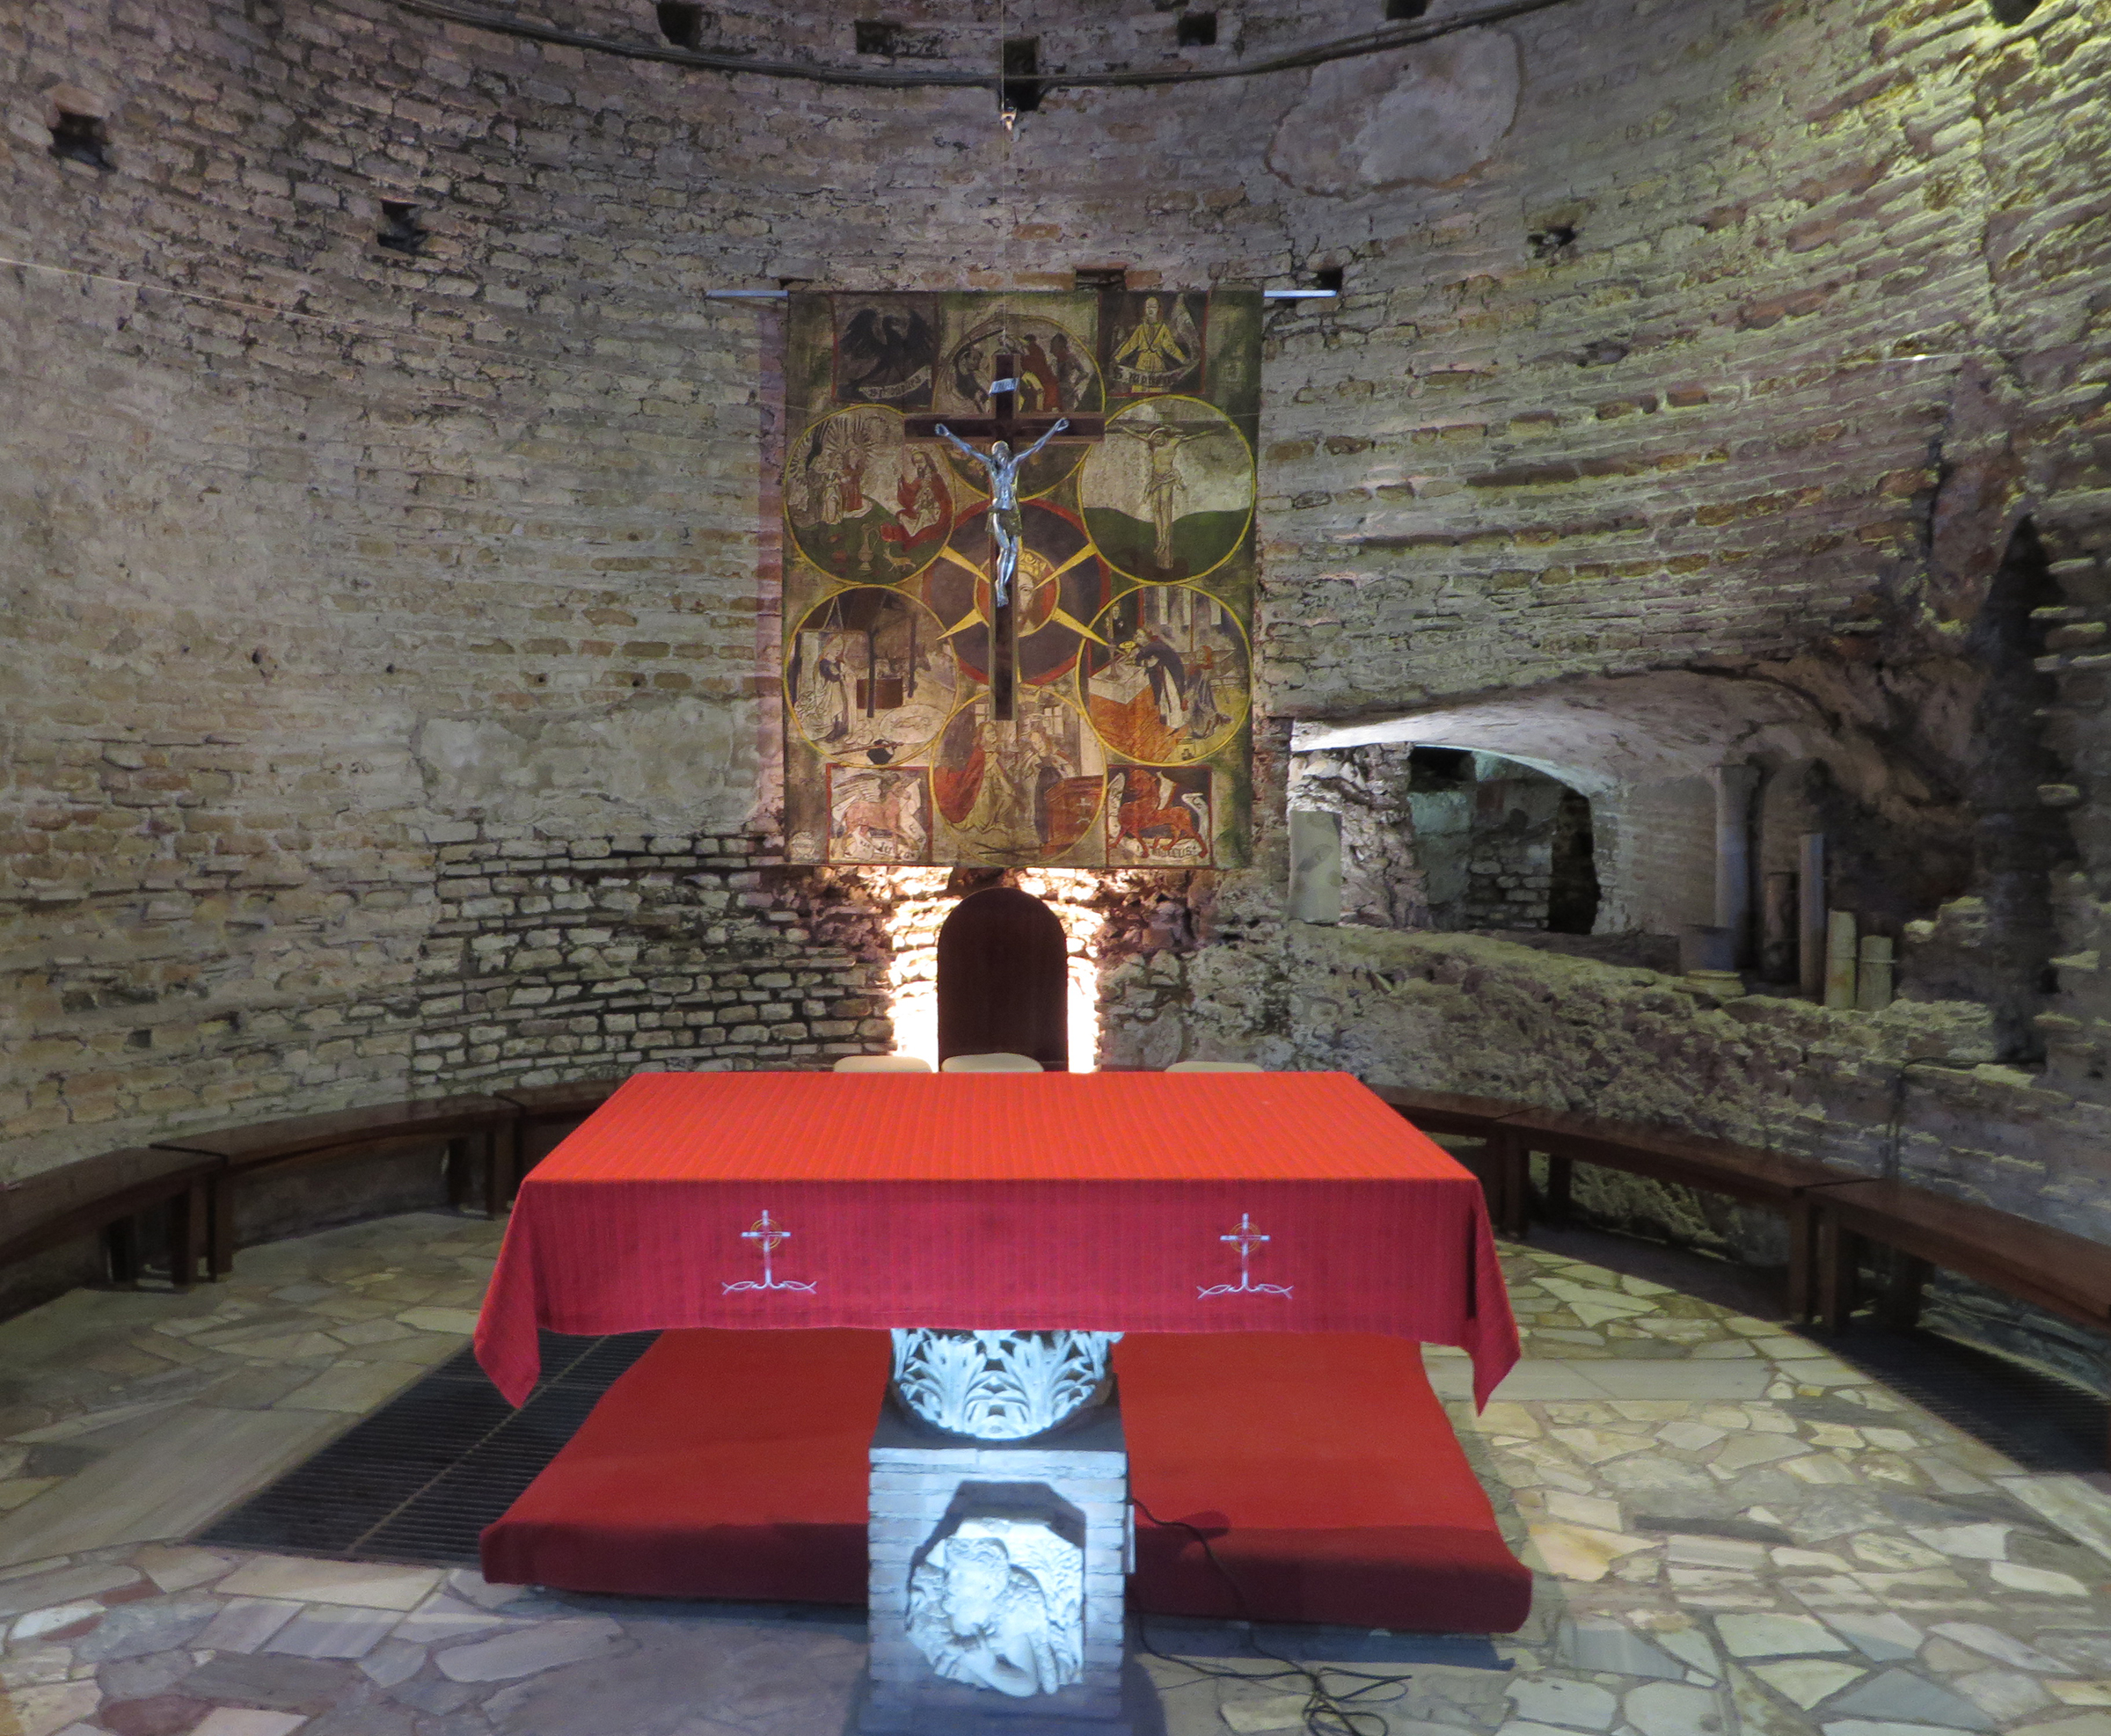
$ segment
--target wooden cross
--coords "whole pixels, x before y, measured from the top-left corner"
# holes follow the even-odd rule
[[[990,395],[990,414],[979,417],[925,413],[907,416],[905,434],[909,440],[937,440],[940,423],[962,440],[1004,440],[1015,454],[1041,437],[1060,419],[1070,424],[1052,444],[1099,441],[1104,434],[1104,417],[1067,411],[1020,415],[1018,409],[1018,357],[1007,352],[995,358],[997,375]],[[995,606],[990,624],[990,678],[993,719],[1011,722],[1016,716],[1015,687],[1017,660],[1016,602],[1019,587],[1016,581],[1002,603]],[[984,570],[994,573],[997,558],[996,537],[989,535]]]

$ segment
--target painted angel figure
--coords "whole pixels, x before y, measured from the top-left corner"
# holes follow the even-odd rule
[[[967,456],[982,466],[990,479],[989,522],[998,546],[996,569],[991,577],[993,608],[1002,608],[1009,598],[1023,542],[1024,521],[1016,490],[1019,470],[1070,425],[1067,419],[1060,419],[1030,447],[1014,456],[1006,441],[995,439],[988,454],[979,452],[940,423],[935,432]]]
[[[1171,320],[1161,317],[1159,297],[1146,297],[1142,319],[1129,332],[1113,357],[1125,385],[1143,390],[1162,390],[1176,382],[1194,362],[1201,350],[1201,338],[1183,297],[1174,295]]]

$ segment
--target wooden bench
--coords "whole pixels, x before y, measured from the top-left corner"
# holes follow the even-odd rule
[[[551,1126],[581,1120],[599,1109],[624,1081],[623,1076],[603,1076],[539,1086],[502,1089],[495,1094],[518,1111],[514,1157],[506,1182],[505,1200],[509,1206],[528,1166],[527,1155],[530,1134]]]
[[[449,1203],[462,1207],[470,1197],[472,1170],[480,1169],[486,1215],[500,1212],[513,1169],[520,1112],[515,1105],[495,1097],[468,1096],[337,1112],[259,1123],[251,1127],[186,1134],[156,1142],[160,1150],[202,1154],[223,1161],[210,1177],[208,1265],[215,1279],[230,1272],[234,1251],[233,1193],[240,1178],[299,1163],[443,1142],[447,1149]]]
[[[78,1238],[102,1233],[112,1282],[135,1284],[140,1272],[135,1224],[137,1215],[158,1208],[165,1211],[171,1281],[179,1288],[189,1287],[205,1250],[209,1185],[224,1166],[218,1156],[142,1146],[108,1152],[0,1186],[0,1264],[11,1263]]]
[[[624,1082],[624,1077],[606,1076],[532,1087],[500,1089],[495,1096],[519,1109],[523,1127],[583,1119],[599,1108]]]
[[[1804,1319],[1813,1312],[1817,1222],[1813,1206],[1816,1194],[1860,1179],[1812,1160],[1704,1136],[1457,1094],[1402,1087],[1373,1086],[1374,1092],[1424,1130],[1484,1139],[1490,1148],[1490,1210],[1501,1233],[1520,1239],[1528,1235],[1531,1216],[1530,1157],[1536,1151],[1548,1156],[1545,1216],[1557,1222],[1568,1216],[1574,1164],[1585,1162],[1719,1194],[1783,1214],[1790,1232],[1786,1302],[1791,1318]]]
[[[1814,1309],[1817,1195],[1859,1178],[1813,1160],[1709,1137],[1534,1108],[1507,1119],[1503,1125],[1516,1171],[1515,1198],[1529,1201],[1529,1161],[1534,1151],[1547,1156],[1546,1216],[1558,1222],[1568,1216],[1574,1164],[1584,1162],[1725,1196],[1783,1214],[1790,1234],[1786,1301],[1790,1318],[1807,1319]],[[1529,1225],[1522,1214],[1513,1233],[1522,1235]]]
[[[1888,1324],[1910,1327],[1918,1318],[1922,1288],[1930,1267],[1939,1267],[1988,1285],[2041,1309],[2102,1331],[2111,1332],[2111,1248],[2071,1232],[1895,1180],[1866,1179],[1828,1188],[1818,1201],[1818,1287],[1820,1317],[1829,1331],[1845,1330],[1857,1300],[1858,1244],[1888,1246],[1900,1256],[1878,1309]]]
[[[1509,1227],[1529,1218],[1529,1200],[1514,1197],[1520,1185],[1529,1184],[1529,1172],[1516,1161],[1514,1145],[1502,1130],[1508,1118],[1527,1112],[1527,1106],[1463,1094],[1399,1086],[1373,1085],[1369,1089],[1421,1131],[1481,1140],[1486,1143],[1489,1171],[1483,1179],[1492,1220],[1507,1234],[1519,1233]]]

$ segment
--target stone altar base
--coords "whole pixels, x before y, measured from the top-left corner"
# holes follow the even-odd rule
[[[869,1591],[870,1674],[858,1723],[861,1731],[933,1736],[1131,1736],[1122,1694],[1125,1575],[1134,1567],[1127,1450],[1117,1398],[1074,1427],[1021,1444],[955,1441],[904,1417],[890,1398],[882,1408],[870,1451]],[[1007,1658],[1062,1682],[1054,1691],[1010,1692],[975,1678],[994,1674],[1019,1688],[1030,1682]]]

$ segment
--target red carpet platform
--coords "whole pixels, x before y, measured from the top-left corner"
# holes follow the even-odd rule
[[[610,1388],[572,1440],[482,1538],[482,1565],[487,1579],[593,1592],[861,1604],[866,1601],[867,1455],[889,1369],[889,1337],[874,1330],[748,1331],[702,1329],[668,1331]]]
[[[1160,1521],[1183,1521],[1201,1531],[1248,1606],[1243,1611],[1190,1531],[1138,1519],[1136,1601],[1150,1613],[1378,1627],[1407,1631],[1498,1632],[1516,1630],[1529,1614],[1532,1578],[1503,1543],[1491,1507],[1424,1373],[1418,1345],[1373,1334],[1131,1334],[1114,1349],[1135,1499]]]
[[[1502,1544],[1491,1509],[1423,1375],[1418,1347],[1402,1339],[1361,1335],[1131,1334],[1116,1350],[1136,1497],[1162,1521],[1183,1521],[1205,1533],[1255,1619],[1435,1631],[1510,1631],[1530,1608],[1530,1576]],[[595,1592],[857,1604],[866,1598],[866,1453],[887,1374],[887,1335],[866,1331],[670,1331],[612,1387],[573,1440],[481,1541],[486,1578]],[[1208,1616],[1241,1614],[1190,1533],[1139,1520],[1136,1597],[1146,1612]]]

